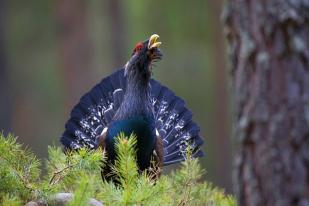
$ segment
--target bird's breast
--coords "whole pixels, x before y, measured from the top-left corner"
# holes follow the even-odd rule
[[[132,133],[136,135],[137,141],[136,150],[137,148],[137,159],[140,169],[146,169],[143,167],[149,167],[150,158],[154,148],[156,139],[155,128],[155,122],[153,118],[141,115],[126,119],[113,121],[109,126],[106,137],[106,149],[110,159],[114,159],[116,155],[114,149],[115,139],[122,131],[126,136],[130,136]]]

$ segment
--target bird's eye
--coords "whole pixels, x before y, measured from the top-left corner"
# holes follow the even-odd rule
[[[143,49],[143,44],[144,43],[141,42],[137,43],[133,51],[133,53],[140,51]]]

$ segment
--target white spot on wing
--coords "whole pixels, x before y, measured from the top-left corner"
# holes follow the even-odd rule
[[[156,132],[156,136],[160,136],[160,135],[157,129],[155,130]]]
[[[109,128],[105,127],[102,131],[100,135],[100,136],[107,132],[107,129]]]

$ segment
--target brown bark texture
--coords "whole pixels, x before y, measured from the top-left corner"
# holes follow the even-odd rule
[[[226,3],[224,14],[225,34],[228,40],[229,47],[231,72],[235,94],[235,136],[239,143],[239,150],[236,159],[236,170],[235,174],[236,190],[240,205],[284,206],[297,205],[309,205],[309,0],[231,0]]]

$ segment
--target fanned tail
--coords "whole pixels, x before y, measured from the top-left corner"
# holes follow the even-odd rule
[[[101,134],[103,130],[108,124],[111,120],[118,108],[121,103],[124,91],[123,90],[125,84],[126,86],[124,75],[122,70],[119,70],[111,75],[103,79],[100,83],[95,86],[87,93],[81,98],[79,103],[75,106],[71,112],[70,118],[67,122],[65,126],[65,131],[62,136],[61,139],[62,144],[67,148],[73,149],[77,149],[81,147],[87,147],[93,149],[98,147],[97,139]]]
[[[61,138],[61,142],[66,148],[75,149],[82,147],[87,147],[93,149],[98,148],[98,138],[101,134],[103,130],[109,123],[122,102],[125,91],[126,84],[126,80],[124,76],[124,70],[120,69],[104,79],[81,98],[79,103],[72,110],[71,115],[65,126],[65,131]],[[164,147],[164,166],[185,160],[185,150],[189,145],[194,157],[199,157],[204,155],[200,148],[203,143],[202,139],[199,135],[200,130],[196,123],[192,121],[192,112],[186,108],[185,103],[182,99],[178,97],[170,90],[155,80],[151,80],[151,92],[152,100],[156,122],[156,127],[163,141]]]
[[[151,80],[151,86],[154,110],[155,114],[156,122],[156,127],[161,136],[163,140],[164,148],[164,165],[167,165],[182,161],[185,159],[185,153],[188,146],[192,152],[193,157],[200,157],[204,155],[200,148],[203,143],[202,139],[199,135],[200,130],[196,123],[193,122],[192,117],[192,112],[185,107],[185,103],[182,99],[178,97],[170,90],[167,87],[163,86],[158,82],[154,80]]]

